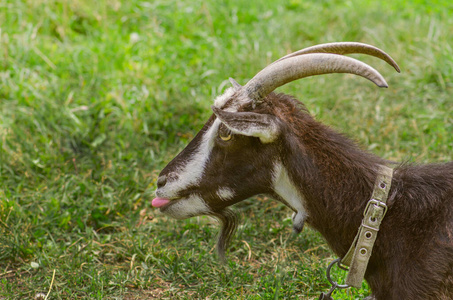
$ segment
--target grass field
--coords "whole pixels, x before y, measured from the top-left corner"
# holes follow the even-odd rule
[[[163,216],[150,206],[158,173],[190,140],[209,116],[212,100],[226,88],[230,76],[243,84],[268,63],[292,51],[319,43],[338,41],[357,41],[375,45],[392,55],[402,69],[401,75],[376,58],[356,56],[379,70],[389,82],[389,89],[379,89],[364,79],[346,75],[332,75],[305,79],[279,89],[300,98],[318,119],[353,137],[366,149],[388,159],[421,163],[453,160],[453,4],[449,1],[377,1],[365,0],[337,1],[271,0],[267,1],[161,0],[0,0],[0,299],[36,299],[39,292],[51,299],[312,299],[330,287],[324,277],[325,268],[334,257],[319,234],[307,227],[298,237],[291,233],[291,212],[281,204],[263,197],[247,200],[234,207],[243,217],[230,249],[226,266],[218,262],[214,249],[218,226],[213,219],[202,216],[178,222]],[[356,299],[370,293],[364,282],[363,289],[335,292],[335,299]]]

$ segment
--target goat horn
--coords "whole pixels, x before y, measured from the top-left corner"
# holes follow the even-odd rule
[[[241,85],[234,79],[230,77],[229,80],[235,90],[237,90],[241,88],[243,86]]]
[[[275,63],[288,58],[311,53],[327,53],[344,55],[357,53],[370,55],[381,59],[385,61],[390,65],[395,68],[396,71],[400,73],[400,69],[397,63],[386,53],[380,49],[376,47],[367,44],[355,42],[336,42],[334,43],[329,43],[317,45],[305,48],[287,55],[279,59],[274,62]]]
[[[253,77],[242,89],[246,96],[255,101],[262,101],[270,92],[283,85],[292,81],[306,77],[325,74],[336,73],[349,73],[358,75],[368,79],[380,87],[388,87],[387,83],[380,73],[368,65],[362,62],[352,58],[335,54],[325,53],[311,53],[303,55],[291,57],[279,61],[266,67]]]

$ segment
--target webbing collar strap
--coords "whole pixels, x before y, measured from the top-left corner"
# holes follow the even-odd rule
[[[372,196],[367,205],[364,212],[364,217],[360,226],[357,234],[347,254],[341,259],[340,263],[341,265],[349,268],[349,271],[346,280],[347,285],[360,288],[362,284],[369,260],[371,256],[373,247],[376,240],[380,225],[387,211],[387,201],[393,175],[393,169],[386,166],[381,166],[381,169],[376,179]]]

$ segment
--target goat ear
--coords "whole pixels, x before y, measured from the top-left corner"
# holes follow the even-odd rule
[[[274,141],[278,137],[280,130],[280,123],[276,117],[271,115],[251,112],[231,112],[223,110],[212,105],[212,110],[219,120],[234,133],[248,136],[259,137],[262,143],[269,143]]]

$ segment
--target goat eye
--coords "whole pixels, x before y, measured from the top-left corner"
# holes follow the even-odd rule
[[[221,140],[226,141],[228,141],[232,139],[232,134],[230,130],[220,130],[219,132],[219,136]]]

